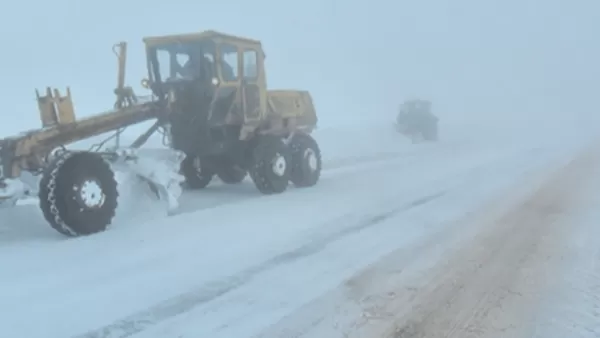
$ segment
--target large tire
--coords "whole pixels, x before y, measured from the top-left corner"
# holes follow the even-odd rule
[[[234,164],[227,163],[223,163],[218,166],[217,171],[217,175],[221,181],[227,184],[236,184],[240,183],[244,180],[247,175],[247,171],[239,166]]]
[[[87,152],[65,152],[56,156],[45,169],[39,186],[39,199],[40,207],[45,218],[53,228],[62,234],[71,237],[88,235],[104,231],[111,223],[116,211],[118,195],[117,184],[112,170],[106,161],[99,155]]]
[[[320,177],[322,166],[322,161],[320,148],[314,138],[307,134],[303,133],[300,133],[293,136],[290,144],[292,153],[292,166],[290,179],[296,187],[310,187],[316,185]]]
[[[197,156],[186,156],[181,165],[181,172],[185,179],[185,183],[187,183],[188,188],[196,190],[205,188],[211,181],[214,175],[214,169],[211,164]]]
[[[284,192],[287,188],[290,177],[290,169],[291,156],[289,147],[284,143],[282,139],[274,136],[261,136],[253,149],[252,158],[252,164],[250,168],[250,175],[255,185],[260,192],[264,194],[276,194]]]

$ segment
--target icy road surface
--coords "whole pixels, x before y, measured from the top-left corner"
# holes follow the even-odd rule
[[[205,337],[216,338],[273,337],[592,337],[600,335],[596,295],[589,294],[598,288],[600,233],[593,210],[600,200],[582,197],[587,190],[600,190],[600,183],[589,178],[600,177],[594,156],[577,158],[586,144],[584,137],[559,140],[549,137],[538,140],[481,138],[477,143],[466,136],[450,135],[438,144],[411,145],[384,127],[368,137],[352,132],[340,143],[339,130],[318,132],[326,161],[321,183],[312,189],[292,189],[280,196],[259,196],[249,180],[237,187],[215,184],[203,192],[186,192],[179,215],[167,218],[160,206],[123,178],[121,208],[113,226],[108,232],[84,238],[66,239],[51,231],[32,204],[2,211],[0,229],[0,337]]]

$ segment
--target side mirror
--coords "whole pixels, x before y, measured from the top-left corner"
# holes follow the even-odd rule
[[[146,89],[150,89],[150,84],[148,79],[145,78],[141,80],[141,86]]]

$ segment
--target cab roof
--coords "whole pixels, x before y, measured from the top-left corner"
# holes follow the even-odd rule
[[[260,41],[242,37],[227,34],[212,30],[209,30],[196,33],[179,34],[159,36],[147,37],[143,38],[143,42],[149,47],[153,46],[166,44],[176,42],[188,42],[209,39],[217,41],[230,42],[230,43],[248,45],[256,47],[260,47],[261,43]]]

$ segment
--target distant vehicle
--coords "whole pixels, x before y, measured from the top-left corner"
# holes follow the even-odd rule
[[[415,99],[413,100],[407,100],[401,104],[396,120],[396,130],[412,140],[413,144],[424,141],[431,141],[433,142],[438,140],[438,122],[439,118],[432,113],[431,108],[431,102],[426,100]]]

